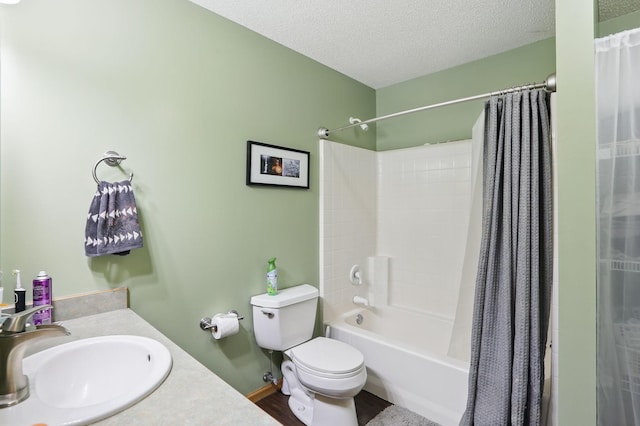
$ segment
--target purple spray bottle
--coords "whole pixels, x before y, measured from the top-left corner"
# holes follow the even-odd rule
[[[33,306],[48,305],[52,305],[52,278],[44,271],[40,271],[37,276],[33,281]],[[37,312],[33,315],[34,325],[51,324],[52,322],[52,313],[50,308]]]

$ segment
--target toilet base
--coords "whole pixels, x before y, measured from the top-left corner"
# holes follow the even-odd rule
[[[307,426],[333,426],[337,425],[344,426],[358,426],[354,400],[353,398],[341,399],[330,398],[320,395],[315,395],[310,405],[308,405],[298,399],[292,394],[288,400],[289,407],[296,417]]]
[[[289,396],[288,403],[290,409],[296,417],[306,425],[310,426],[313,418],[313,405],[306,405],[302,402],[297,399],[293,396]]]
[[[312,426],[333,426],[337,425],[346,426],[358,426],[354,400],[353,398],[339,399],[331,398],[316,394],[314,402],[313,413]]]

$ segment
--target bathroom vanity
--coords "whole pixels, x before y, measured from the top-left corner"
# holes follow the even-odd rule
[[[279,423],[196,360],[130,309],[121,308],[113,310],[63,321],[63,325],[71,332],[71,336],[49,339],[37,343],[29,353],[33,353],[57,345],[80,339],[112,335],[134,335],[152,338],[166,346],[171,355],[173,363],[171,371],[163,384],[143,400],[123,411],[96,423],[100,425],[130,425],[173,424],[196,425],[236,425],[240,424],[263,425],[279,425]]]

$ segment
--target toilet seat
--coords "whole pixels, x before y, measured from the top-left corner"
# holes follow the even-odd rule
[[[300,383],[311,391],[328,397],[341,399],[352,398],[363,388],[367,378],[367,374],[363,356],[358,350],[347,344],[333,339],[320,337],[290,349],[285,352],[295,367]]]
[[[358,375],[364,366],[364,356],[355,348],[347,344],[337,340],[322,337],[318,337],[288,350],[287,354],[298,368],[306,372],[320,377],[341,379]]]

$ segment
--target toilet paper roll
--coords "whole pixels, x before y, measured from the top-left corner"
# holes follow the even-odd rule
[[[220,339],[232,335],[237,334],[239,330],[239,321],[237,315],[233,314],[216,314],[212,319],[212,323],[213,327],[211,328],[212,336],[216,339]]]

